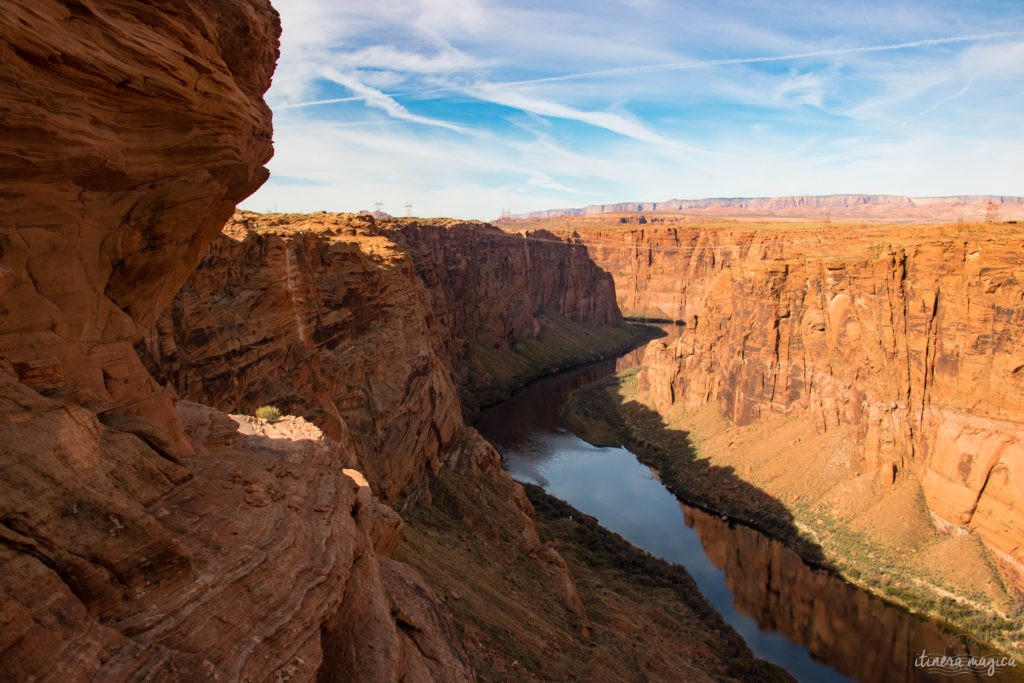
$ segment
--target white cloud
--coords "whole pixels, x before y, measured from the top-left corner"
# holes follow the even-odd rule
[[[464,128],[445,121],[417,115],[410,112],[393,98],[362,82],[356,72],[344,72],[333,69],[323,69],[322,74],[334,82],[344,86],[363,99],[366,105],[385,111],[388,115],[396,119],[413,123],[439,127],[460,133],[465,132]]]
[[[408,199],[416,212],[494,217],[502,207],[516,211],[624,200],[651,200],[680,196],[866,191],[918,193],[1021,192],[1019,112],[1024,100],[1024,34],[1006,31],[1022,24],[1024,6],[1007,0],[993,0],[982,10],[952,0],[842,3],[640,0],[596,4],[574,0],[553,4],[476,0],[382,0],[372,3],[325,3],[320,0],[276,0],[284,23],[281,62],[268,98],[275,110],[277,156],[270,168],[289,182],[270,183],[248,205],[277,204],[297,209],[359,209],[383,199],[394,211]]]
[[[634,117],[605,111],[585,111],[571,106],[526,95],[522,93],[509,90],[499,84],[480,84],[464,90],[482,100],[521,110],[531,114],[577,121],[643,142],[689,152],[697,150],[654,132]]]
[[[376,44],[362,49],[340,54],[335,60],[335,65],[341,67],[386,69],[398,72],[407,72],[418,74],[450,73],[481,67],[484,63],[451,47],[432,53],[425,53],[400,50],[392,46]]]

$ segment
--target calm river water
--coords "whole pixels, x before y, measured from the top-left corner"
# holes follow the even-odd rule
[[[593,447],[563,427],[559,414],[573,390],[637,361],[635,356],[601,362],[534,382],[508,400],[485,411],[476,428],[502,452],[505,467],[516,480],[540,485],[548,492],[599,520],[602,525],[655,556],[685,566],[706,598],[745,639],[757,656],[781,665],[800,681],[929,681],[1010,680],[1011,676],[980,677],[970,672],[954,676],[931,674],[914,664],[921,651],[942,654],[953,635],[935,624],[905,613],[825,572],[811,567],[783,545],[747,527],[729,524],[720,518],[680,503],[627,449]]]

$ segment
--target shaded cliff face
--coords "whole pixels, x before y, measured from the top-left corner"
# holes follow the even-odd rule
[[[544,311],[561,315],[571,320],[596,325],[621,323],[621,316],[614,300],[614,282],[606,272],[597,267],[583,244],[565,242],[545,231],[534,231],[525,236],[510,234],[487,224],[456,222],[410,222],[384,224],[396,233],[403,248],[413,259],[418,273],[431,292],[435,306],[457,338],[496,348],[510,348],[516,341],[537,334],[537,313]]]
[[[265,403],[312,420],[339,444],[338,458],[366,473],[376,490],[390,503],[418,487],[430,472],[438,472],[463,427],[451,368],[441,349],[441,334],[427,295],[417,279],[410,258],[367,217],[337,218],[329,215],[304,224],[305,231],[246,213],[232,222],[146,338],[145,351],[158,376],[171,384],[185,398],[250,413]]]
[[[172,452],[188,451],[167,400],[138,363],[130,344],[167,304],[237,204],[268,177],[263,164],[271,157],[270,112],[262,99],[277,57],[277,17],[267,1],[164,6],[112,1],[93,3],[11,3],[0,19],[1,100],[4,112],[0,130],[0,163],[5,211],[0,223],[0,353],[14,363],[21,379],[44,391],[62,390],[91,410],[154,418],[167,433],[165,447]]]
[[[0,669],[10,678],[32,680],[190,680],[315,677],[325,657],[348,678],[466,680],[470,675],[447,612],[414,571],[391,560],[401,520],[373,498],[361,473],[340,469],[335,450],[312,425],[289,419],[273,429],[202,406],[173,403],[144,369],[132,346],[170,300],[239,201],[267,178],[263,163],[270,157],[270,113],[263,101],[277,54],[278,17],[266,1],[143,3],[104,0],[89,3],[7,2],[0,20],[0,174],[5,210],[0,225]]]
[[[661,412],[716,403],[727,418],[740,425],[793,413],[811,415],[822,432],[853,424],[859,448],[859,467],[885,483],[904,470],[916,472],[932,513],[941,524],[977,531],[1010,574],[1020,577],[1024,568],[1024,521],[1012,502],[1024,495],[1019,471],[1024,464],[1024,387],[1021,371],[1024,355],[1019,329],[1024,318],[1024,263],[1015,245],[1021,238],[1016,226],[937,226],[925,227],[859,226],[855,229],[767,225],[757,228],[724,226],[594,230],[583,233],[594,259],[615,275],[624,310],[662,314],[687,321],[686,333],[672,344],[651,343],[640,378],[641,393]]]
[[[491,403],[506,397],[509,391],[542,374],[630,347],[630,337],[621,330],[622,317],[615,302],[615,285],[610,275],[595,264],[584,244],[563,240],[546,231],[535,231],[522,235],[510,234],[488,224],[453,221],[412,221],[392,220],[382,224],[412,259],[417,272],[429,292],[432,310],[445,330],[443,341],[460,386],[465,409],[471,414],[479,404]]]
[[[430,473],[437,474],[460,441],[463,428],[458,386],[483,375],[477,360],[484,353],[494,358],[512,354],[515,343],[538,335],[548,315],[589,325],[615,326],[622,321],[615,304],[612,279],[596,267],[582,246],[569,246],[549,235],[543,241],[526,240],[484,224],[448,222],[378,221],[369,216],[336,214],[274,215],[238,214],[146,338],[144,352],[153,371],[186,398],[236,410],[252,411],[266,403],[311,419],[341,446],[389,503],[417,495]]]

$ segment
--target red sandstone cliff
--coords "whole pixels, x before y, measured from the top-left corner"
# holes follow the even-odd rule
[[[793,414],[812,415],[822,431],[841,425],[855,425],[863,471],[876,473],[884,484],[906,469],[919,477],[929,508],[939,524],[977,532],[1010,576],[1024,577],[1024,520],[1017,502],[1024,499],[1024,343],[1020,334],[1024,311],[1024,264],[1018,247],[1021,235],[1016,226],[851,227],[772,226],[660,227],[586,230],[582,235],[596,261],[615,275],[622,308],[628,312],[684,319],[688,326],[679,341],[651,343],[640,378],[641,392],[663,413],[678,405],[691,410],[712,402],[736,425]]]
[[[610,275],[595,264],[584,244],[561,240],[551,233],[538,230],[526,236],[510,234],[488,224],[452,221],[390,221],[384,226],[410,257],[430,296],[432,309],[446,331],[443,340],[470,412],[476,403],[487,403],[504,397],[508,391],[544,373],[587,360],[599,358],[632,345],[631,339],[620,328],[623,319],[615,302],[615,284]]]
[[[187,452],[165,396],[140,366],[130,345],[170,300],[241,199],[256,189],[268,176],[263,164],[271,157],[270,112],[262,100],[276,60],[278,24],[268,1],[140,8],[136,3],[110,1],[97,3],[11,3],[0,19],[0,102],[4,103],[0,139],[5,205],[0,262],[6,271],[0,333],[0,352],[14,364],[23,380],[42,390],[62,389],[77,402],[103,415],[144,416],[160,423],[163,447],[172,453]]]
[[[146,339],[147,355],[154,370],[185,398],[251,414],[259,405],[268,404],[312,420],[339,444],[338,459],[364,472],[386,501],[393,502],[419,488],[429,473],[439,471],[464,429],[451,367],[441,348],[441,330],[409,257],[366,216],[340,220],[326,215],[302,232],[291,226],[267,226],[267,219],[248,214],[238,216],[216,243]]]
[[[144,369],[132,346],[171,299],[240,200],[264,182],[270,147],[270,113],[263,101],[277,54],[278,17],[267,1],[151,3],[100,0],[93,2],[8,2],[0,16],[0,164],[5,210],[0,227],[0,643],[0,669],[6,678],[39,680],[230,680],[332,676],[338,680],[463,680],[471,676],[446,609],[413,570],[392,560],[400,519],[374,499],[358,471],[340,471],[335,449],[314,428],[292,420],[270,430],[199,405],[174,405]]]
[[[152,370],[186,398],[248,413],[265,403],[312,420],[340,445],[340,457],[351,457],[349,464],[362,470],[387,502],[414,498],[430,476],[455,457],[465,438],[457,386],[487,375],[479,358],[508,358],[517,342],[537,336],[549,315],[594,326],[620,324],[611,278],[596,267],[582,246],[567,245],[557,239],[527,240],[483,224],[450,222],[380,221],[365,215],[321,214],[287,216],[238,214],[147,336],[143,352]],[[528,369],[535,373],[545,369],[539,363]]]

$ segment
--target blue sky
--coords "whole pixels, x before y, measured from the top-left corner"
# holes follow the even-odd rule
[[[274,110],[276,151],[271,180],[242,206],[256,211],[357,211],[382,202],[385,212],[404,216],[407,201],[414,215],[493,219],[504,209],[516,212],[601,203],[711,197],[863,192],[916,195],[1024,194],[1024,0],[919,1],[837,0],[546,2],[475,0],[380,0],[374,1],[275,0],[283,22],[282,53],[268,100]]]

